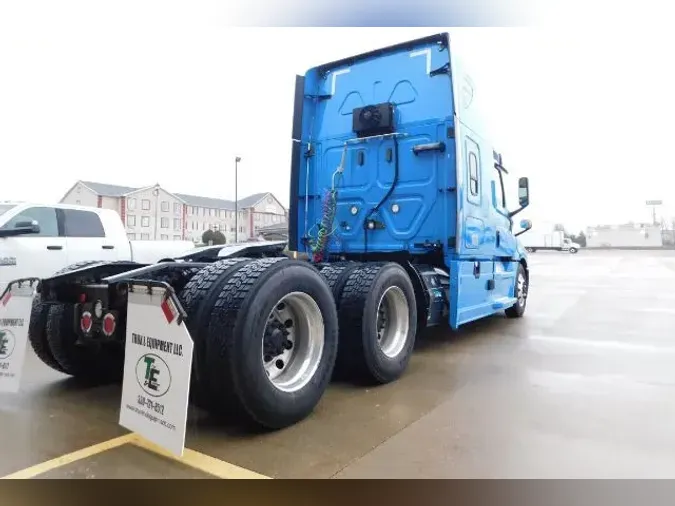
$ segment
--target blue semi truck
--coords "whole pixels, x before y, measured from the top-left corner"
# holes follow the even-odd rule
[[[514,231],[514,217],[530,203],[527,177],[511,183],[501,156],[484,136],[476,88],[452,47],[448,34],[439,34],[322,65],[296,78],[290,187],[289,241],[199,248],[156,264],[84,262],[38,282],[27,338],[42,361],[54,369],[90,382],[121,380],[129,343],[147,343],[143,334],[166,335],[169,331],[129,310],[131,294],[163,290],[162,309],[170,324],[176,314],[194,343],[189,394],[191,402],[217,414],[232,414],[267,429],[278,429],[299,422],[313,411],[334,375],[382,384],[397,380],[406,370],[416,340],[424,328],[444,324],[454,328],[504,310],[507,317],[522,317],[526,309],[529,275],[526,253],[516,236],[532,227],[528,220],[520,222],[520,232]],[[518,186],[518,203],[506,202],[506,187]],[[173,349],[156,343],[155,353]]]

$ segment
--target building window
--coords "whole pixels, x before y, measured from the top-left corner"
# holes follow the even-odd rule
[[[194,206],[192,206],[191,209],[191,214],[193,215],[197,215],[198,213],[198,208]]]
[[[165,201],[162,201],[161,204],[161,208],[162,212],[169,212],[170,208],[170,206],[169,202]]]
[[[136,238],[136,234],[134,233],[128,233],[127,236],[129,240],[135,240]]]
[[[222,210],[220,210],[219,214],[220,218],[225,218],[226,216],[226,211]]]
[[[136,199],[134,198],[131,198],[127,199],[127,208],[130,210],[135,210],[136,208]]]
[[[145,233],[144,233],[142,234],[141,235],[141,239],[144,240],[149,240],[149,234]]]
[[[181,228],[181,220],[179,219],[175,219],[173,220],[174,224],[174,230],[180,230]]]
[[[79,205],[81,204],[81,201],[80,200],[76,200],[76,204]]]
[[[144,227],[149,227],[150,225],[150,218],[147,216],[143,216],[141,220],[141,226]]]
[[[174,203],[174,214],[179,215],[181,214],[181,204],[179,203]]]
[[[161,240],[168,240],[169,238],[169,236],[165,234],[163,234],[159,237],[161,237]]]
[[[146,199],[143,199],[142,202],[142,210],[150,210],[151,206],[150,200]]]
[[[173,240],[177,241],[182,240],[181,236],[179,235],[174,235],[173,238]]]
[[[161,218],[161,228],[169,228],[169,220],[170,219],[162,217],[164,218]]]
[[[242,226],[239,227],[239,232],[244,232],[244,227]]]
[[[127,218],[127,226],[136,226],[136,216],[134,215],[128,215]]]

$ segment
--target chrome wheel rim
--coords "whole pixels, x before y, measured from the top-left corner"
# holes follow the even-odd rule
[[[404,347],[407,339],[410,324],[409,317],[408,302],[402,289],[396,286],[390,286],[383,294],[378,304],[376,325],[377,339],[378,344],[383,354],[390,358],[394,358],[400,354]]]
[[[519,273],[517,280],[517,296],[519,306],[524,306],[527,296],[527,285],[525,277],[522,273]]]
[[[320,308],[311,296],[303,292],[291,292],[276,303],[268,316],[262,340],[262,361],[267,377],[274,387],[284,392],[295,392],[306,386],[314,376],[320,364],[324,347],[324,322]]]

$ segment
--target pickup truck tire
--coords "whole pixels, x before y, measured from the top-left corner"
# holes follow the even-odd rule
[[[122,343],[105,343],[98,346],[83,346],[77,343],[78,337],[73,324],[75,317],[75,304],[50,304],[46,332],[50,350],[53,355],[65,373],[83,381],[94,383],[116,382],[122,380],[124,365],[124,349]]]
[[[320,401],[331,379],[338,348],[338,322],[336,306],[330,289],[315,267],[306,262],[283,257],[259,259],[246,264],[231,275],[221,286],[209,317],[207,346],[209,351],[206,357],[209,376],[210,410],[216,414],[232,415],[259,428],[275,430],[295,424],[309,415]]]
[[[523,316],[525,312],[529,287],[529,277],[525,269],[522,264],[519,264],[516,276],[515,293],[517,300],[516,304],[506,309],[505,312],[506,316],[510,318],[519,318]]]
[[[36,294],[33,300],[29,326],[28,339],[31,346],[36,355],[44,364],[57,371],[64,373],[64,369],[55,358],[49,347],[46,331],[50,305],[42,303],[40,294]],[[57,271],[52,275],[54,276],[62,274],[98,263],[98,261],[82,261],[68,266]]]
[[[407,367],[414,348],[418,317],[414,287],[408,274],[403,267],[395,262],[363,264],[349,275],[341,294],[339,306],[340,347],[337,360],[336,373],[342,377],[351,376],[371,383],[382,384],[392,382],[401,376]]]
[[[206,334],[208,330],[208,316],[224,282],[236,271],[254,260],[246,258],[235,258],[220,261],[205,267],[195,274],[178,294],[179,299],[188,316],[186,320],[186,326],[194,342],[193,363],[191,378],[190,395],[192,402],[199,407],[208,408],[208,400],[206,358],[207,349],[206,342]]]
[[[42,303],[40,295],[36,294],[33,300],[28,333],[28,339],[33,350],[36,355],[44,364],[57,371],[63,373],[63,369],[53,355],[49,347],[46,332],[47,322],[49,311],[49,305]]]

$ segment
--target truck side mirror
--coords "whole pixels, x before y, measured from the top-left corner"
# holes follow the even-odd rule
[[[514,235],[517,237],[526,232],[532,228],[532,224],[531,220],[527,219],[524,219],[520,221],[520,227],[523,229]]]
[[[15,230],[20,230],[25,233],[40,233],[40,228],[39,223],[34,220],[32,221],[27,221],[17,222],[15,225]]]
[[[520,177],[518,184],[518,191],[519,205],[523,208],[529,206],[529,181],[527,177]]]

